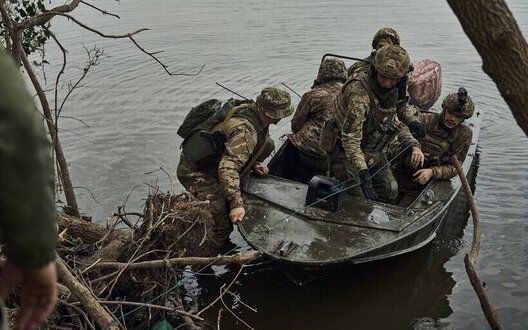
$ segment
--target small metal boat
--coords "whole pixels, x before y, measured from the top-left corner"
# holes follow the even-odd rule
[[[291,148],[286,141],[269,163],[271,174],[263,177],[251,176],[244,184],[243,195],[246,205],[247,214],[243,222],[239,224],[239,230],[246,241],[254,248],[262,252],[271,259],[289,264],[304,266],[321,266],[346,262],[353,263],[362,263],[403,254],[418,249],[431,242],[446,216],[450,207],[461,188],[461,183],[458,177],[442,181],[432,181],[421,190],[406,193],[397,205],[368,201],[362,197],[344,193],[342,204],[335,212],[313,206],[306,206],[306,197],[309,185],[289,179],[298,165],[291,155]],[[461,167],[467,175],[475,158],[482,117],[478,113],[466,122],[473,129],[473,140],[467,156]]]

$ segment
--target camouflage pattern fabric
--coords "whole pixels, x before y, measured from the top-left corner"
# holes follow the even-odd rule
[[[204,172],[198,171],[194,171],[190,165],[182,154],[177,169],[177,176],[182,185],[195,197],[200,200],[209,200],[209,205],[213,218],[214,227],[212,231],[214,236],[210,238],[220,246],[227,242],[233,227],[228,216],[229,206],[227,202],[225,193],[218,181],[218,171],[214,168],[209,171]]]
[[[472,117],[475,108],[472,100],[465,89],[466,88],[460,87],[458,93],[452,93],[445,97],[442,103],[442,109],[451,111],[456,114],[463,116],[467,119]],[[460,94],[464,94],[465,100],[461,102],[460,98]]]
[[[346,80],[348,75],[346,70],[346,66],[342,60],[333,58],[328,58],[323,61],[320,66],[318,71],[317,80],[324,81],[341,79],[339,80]]]
[[[365,62],[361,61],[356,61],[355,63],[351,65],[348,69],[348,77],[350,78],[354,78],[360,75],[361,74],[368,74],[370,66],[370,63]],[[364,60],[369,60],[367,61],[372,62],[374,58],[375,52],[373,52]]]
[[[452,141],[447,151],[440,155],[425,155],[428,156],[433,156],[440,160],[440,165],[431,167],[434,179],[448,180],[457,175],[456,169],[449,159],[452,155],[456,155],[460,162],[463,162],[465,159],[472,140],[472,129],[463,123],[451,129],[445,128],[442,124],[443,116],[439,113],[422,113],[419,117],[420,122],[425,126],[428,135],[433,138],[448,140]]]
[[[291,122],[291,126],[293,133],[289,137],[295,147],[299,150],[314,157],[324,158],[325,153],[320,144],[321,135],[325,117],[330,113],[334,97],[340,90],[343,84],[337,81],[333,81],[316,87],[303,95],[298,105]]]
[[[220,122],[213,130],[221,129],[227,138],[226,148],[218,166],[204,171],[193,170],[191,166],[182,154],[177,170],[177,176],[182,185],[195,197],[202,200],[209,200],[211,211],[215,220],[215,230],[218,234],[215,240],[224,241],[232,230],[232,226],[227,216],[228,211],[234,208],[244,206],[240,189],[240,174],[249,161],[258,142],[258,135],[254,127],[247,119],[239,117],[233,117],[226,123]],[[266,140],[265,151],[260,158],[266,158],[274,148],[269,135]],[[251,105],[240,105],[243,107]]]
[[[379,111],[378,102],[373,93],[367,90],[367,85],[359,80],[348,81],[334,99],[333,110],[334,119],[340,131],[340,137],[347,157],[358,171],[366,169],[373,163],[373,159],[366,159],[361,147],[363,138],[364,129],[370,130],[389,120],[396,120],[392,117],[401,115],[396,113],[396,107],[393,107]],[[419,145],[404,126],[403,129],[402,138],[408,139],[414,144]],[[382,113],[376,116],[376,113],[369,114],[372,111]],[[403,122],[408,122],[410,118],[404,118]],[[366,79],[364,75],[361,79]]]
[[[379,42],[382,39],[391,40],[392,44],[399,45],[400,43],[400,37],[398,33],[393,29],[389,27],[385,27],[387,28],[382,28],[377,31],[373,38],[372,43],[372,49],[376,49]]]
[[[292,114],[294,110],[291,105],[291,99],[289,93],[285,91],[278,87],[267,87],[262,90],[260,95],[256,99],[256,105],[264,110],[265,114],[269,117],[273,119],[281,119],[286,117]]]
[[[372,176],[371,179],[375,190],[378,195],[378,199],[385,202],[391,202],[398,196],[398,184],[384,153],[374,153],[367,156],[374,161],[369,170]],[[363,196],[360,186],[360,179],[357,171],[346,158],[345,152],[342,148],[338,148],[335,160],[331,163],[331,172],[339,181],[344,182],[346,181],[347,193],[358,196]],[[373,174],[377,172],[374,176]]]
[[[356,172],[375,166],[379,166],[384,162],[386,150],[363,150],[366,140],[371,139],[373,134],[377,131],[379,126],[388,122],[393,122],[401,128],[399,135],[407,143],[418,146],[418,142],[413,138],[406,126],[399,123],[398,116],[405,114],[398,114],[395,106],[386,109],[379,107],[379,101],[367,83],[368,79],[364,74],[357,79],[349,79],[334,99],[333,108],[333,116],[339,131],[339,137],[346,157]],[[398,192],[396,180],[388,166],[372,178],[374,186],[381,199],[389,200],[396,197]],[[396,133],[388,141],[396,139]],[[411,119],[405,118],[406,123]]]
[[[389,78],[396,79],[400,79],[404,77],[409,71],[411,63],[410,58],[406,50],[398,45],[388,45],[383,47],[377,51],[373,61],[374,66],[378,72]]]

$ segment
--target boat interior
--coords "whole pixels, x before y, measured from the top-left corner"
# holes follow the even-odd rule
[[[281,147],[270,161],[268,165],[271,175],[293,181],[305,184],[299,174],[299,169],[298,165],[301,161],[296,148],[287,140]],[[329,210],[336,211],[340,204],[338,200],[340,194],[336,194],[329,198],[325,197],[333,193],[331,186],[337,182],[332,179],[326,180],[324,178],[315,182],[310,182],[307,195],[313,194],[307,198],[307,201],[311,199],[314,201],[319,200],[314,206],[324,208]],[[400,189],[399,195],[393,206],[399,206],[405,208],[409,207],[420,195],[428,185],[423,186],[413,185],[403,181],[410,177],[402,173],[394,173],[398,181]],[[343,190],[342,186],[337,185],[338,189]]]

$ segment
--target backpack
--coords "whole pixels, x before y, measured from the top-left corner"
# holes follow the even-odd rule
[[[178,129],[177,134],[185,139],[194,131],[198,129],[203,130],[208,130],[224,119],[229,111],[234,107],[246,103],[252,103],[252,100],[236,100],[230,97],[222,106],[222,102],[217,99],[211,99],[200,104],[192,108],[186,116],[181,125]]]
[[[183,154],[194,169],[204,169],[218,163],[224,151],[226,139],[225,135],[220,131],[210,132],[214,126],[223,121],[228,121],[238,110],[233,108],[245,103],[250,103],[254,101],[242,101],[231,98],[222,105],[220,101],[214,99],[206,101],[191,109],[190,113],[186,117],[179,129],[178,134],[185,138],[181,145]]]

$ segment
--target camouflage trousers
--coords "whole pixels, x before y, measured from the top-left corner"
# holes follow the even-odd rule
[[[220,247],[229,242],[229,236],[233,229],[231,222],[228,215],[229,210],[229,206],[224,193],[219,184],[218,179],[217,167],[204,172],[194,170],[182,154],[177,169],[177,176],[180,182],[186,189],[190,193],[199,200],[208,200],[213,219],[212,237],[211,238],[214,243]]]
[[[380,152],[381,153],[365,153],[368,162],[373,164],[369,168],[369,172],[371,176],[372,183],[380,201],[391,203],[398,197],[398,185],[390,166],[384,153]],[[348,188],[347,192],[356,195],[362,195],[359,176],[358,172],[348,159],[344,155],[344,151],[340,151],[331,164],[331,171],[333,176],[340,181],[347,181],[346,187]]]

